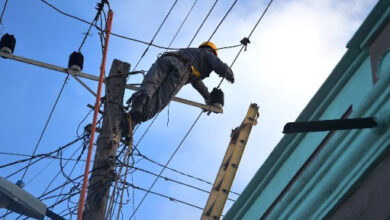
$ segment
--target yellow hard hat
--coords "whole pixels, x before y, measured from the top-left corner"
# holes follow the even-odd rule
[[[216,45],[213,43],[209,41],[206,41],[204,42],[200,45],[199,44],[199,48],[206,47],[208,47],[214,50],[213,51],[217,57],[218,55],[217,49],[218,50]]]

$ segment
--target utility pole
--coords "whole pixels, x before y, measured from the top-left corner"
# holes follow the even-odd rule
[[[244,120],[241,125],[233,130],[231,134],[231,139],[215,181],[204,210],[201,217],[201,220],[215,220],[220,219],[220,215],[221,216],[236,173],[253,125],[256,125],[257,121],[259,107],[254,103],[250,105],[250,106],[246,116]]]
[[[122,136],[120,128],[120,123],[123,117],[123,101],[126,83],[126,79],[129,73],[130,68],[130,64],[120,61],[115,59],[112,64],[109,76],[105,79],[106,87],[106,92],[104,102],[103,122],[101,131],[97,141],[97,147],[94,160],[93,169],[89,183],[84,215],[84,219],[99,220],[103,220],[105,217],[105,212],[109,195],[110,186],[115,179],[115,166],[117,150]]]

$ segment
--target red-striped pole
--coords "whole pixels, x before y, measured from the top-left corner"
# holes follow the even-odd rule
[[[77,219],[82,220],[84,206],[86,190],[88,181],[88,176],[89,172],[93,146],[96,127],[98,112],[100,104],[101,91],[102,89],[105,72],[105,68],[109,38],[111,32],[111,28],[112,24],[113,14],[112,10],[109,10],[108,15],[106,26],[106,35],[102,62],[100,70],[100,74],[98,88],[95,105],[93,120],[91,133],[88,151],[86,166],[83,180],[83,184],[79,200],[78,209],[78,214]]]

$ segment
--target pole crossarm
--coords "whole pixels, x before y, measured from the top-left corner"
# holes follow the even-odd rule
[[[231,139],[220,168],[214,183],[212,189],[205,207],[200,220],[213,220],[220,219],[221,216],[232,185],[242,156],[252,128],[257,123],[258,111],[259,107],[255,104],[251,104],[244,120],[241,125],[233,130],[231,134]]]
[[[25,63],[41,67],[57,71],[57,72],[68,73],[73,77],[84,87],[92,94],[96,97],[96,93],[80,80],[79,77],[95,81],[99,81],[99,77],[94,75],[78,71],[43,62],[7,53],[0,51],[0,57],[6,58]],[[196,102],[177,97],[175,97],[171,100],[181,103],[200,108],[206,111],[210,111],[216,113],[223,113],[223,109],[213,106],[211,106]],[[140,88],[133,85],[127,84],[125,88],[136,91]]]

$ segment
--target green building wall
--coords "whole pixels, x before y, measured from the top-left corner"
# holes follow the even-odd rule
[[[225,220],[238,219],[322,219],[330,216],[353,192],[388,155],[390,147],[390,55],[388,51],[382,54],[375,73],[373,73],[372,52],[369,47],[384,30],[390,30],[390,0],[380,0],[348,44],[348,50],[328,78],[297,119],[299,121],[324,120],[328,119],[374,117],[379,123],[378,128],[329,132],[316,132],[285,135],[247,186],[239,198],[224,217]]]

